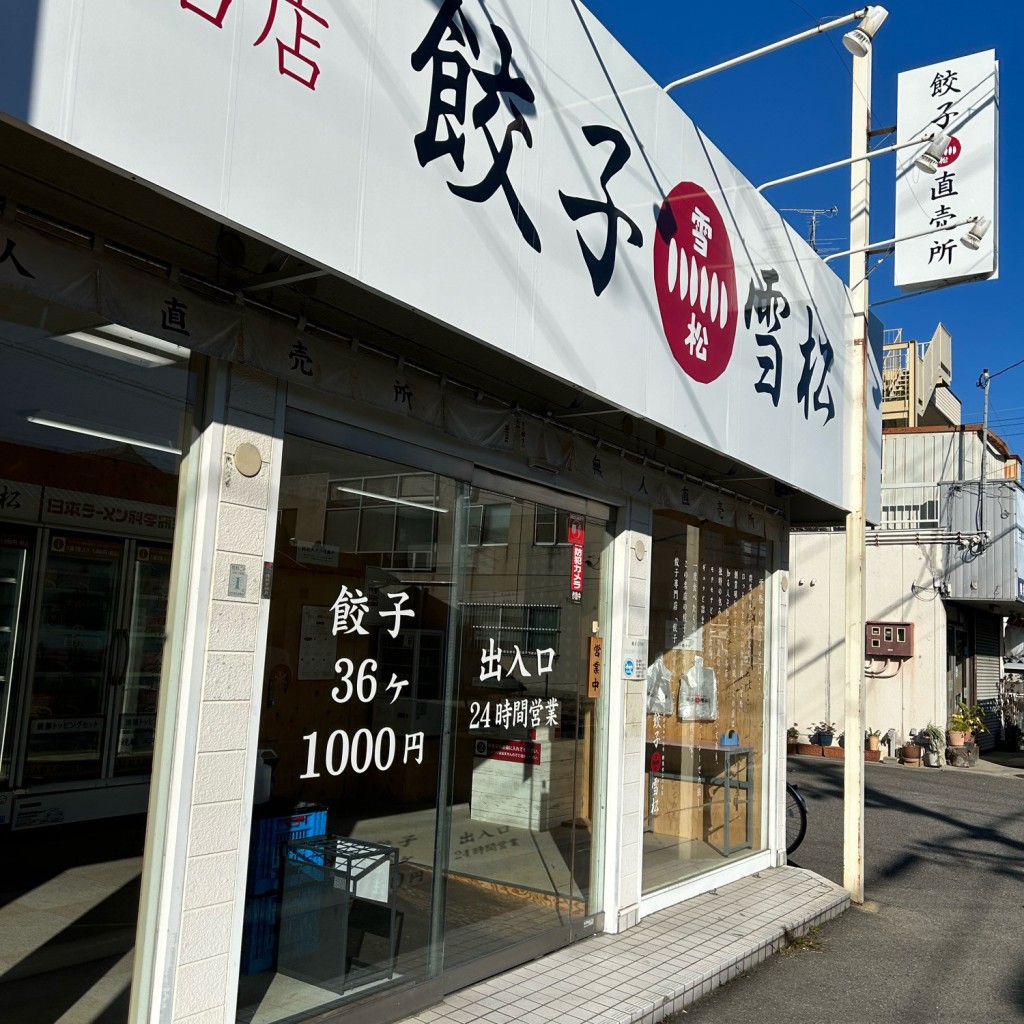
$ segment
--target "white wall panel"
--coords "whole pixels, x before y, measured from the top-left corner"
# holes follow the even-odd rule
[[[114,0],[39,0],[40,31],[33,72],[32,124],[192,202],[588,392],[844,508],[842,443],[848,356],[847,289],[604,29],[578,4],[467,0],[436,33],[439,5],[431,0],[317,0],[303,7],[301,56],[289,55],[298,11],[283,4],[261,43],[271,5],[253,0],[125,3]],[[687,251],[687,274],[670,298],[668,270],[654,271],[660,232],[661,252]],[[615,264],[602,290],[586,264],[583,247]],[[695,198],[674,200],[675,234],[658,213],[682,182]],[[416,138],[459,139],[460,161],[445,146],[417,152]],[[461,68],[461,85],[435,89],[435,75]],[[690,214],[711,217],[705,254]],[[596,203],[573,221],[565,202]],[[459,99],[443,117],[431,106],[441,99]],[[485,87],[504,64],[497,95]],[[476,187],[486,194],[469,198],[457,190]],[[778,276],[769,296],[764,273]],[[613,133],[588,139],[584,129]],[[643,245],[630,245],[633,224]]]

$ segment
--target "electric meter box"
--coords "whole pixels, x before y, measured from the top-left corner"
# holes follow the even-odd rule
[[[870,658],[907,658],[913,656],[913,622],[868,621],[865,626],[865,657]]]

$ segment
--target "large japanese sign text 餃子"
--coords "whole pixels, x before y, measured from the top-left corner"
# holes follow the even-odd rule
[[[842,457],[848,300],[844,286],[581,4],[526,0],[161,0],[128,6],[116,0],[39,0],[39,30],[28,117],[33,125],[219,215],[622,408],[839,506],[843,505]],[[0,272],[18,273],[10,258]]]

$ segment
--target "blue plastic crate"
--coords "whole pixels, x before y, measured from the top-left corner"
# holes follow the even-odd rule
[[[280,886],[282,850],[290,840],[319,837],[326,833],[327,813],[326,808],[311,808],[289,815],[254,820],[251,836],[248,882],[249,894],[259,895],[276,889]]]
[[[279,907],[279,897],[275,894],[247,899],[245,907],[241,954],[241,972],[246,975],[255,974],[274,967],[276,959]]]

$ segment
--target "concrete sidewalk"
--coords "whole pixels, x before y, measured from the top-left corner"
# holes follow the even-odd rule
[[[941,770],[952,772],[964,772],[976,775],[989,775],[1013,777],[1024,776],[1024,751],[989,750],[980,752],[978,762],[972,767],[956,767],[946,764],[941,765]],[[936,770],[921,765],[907,769],[896,757],[883,757],[881,761],[873,763],[885,767],[895,767],[904,770],[917,770],[932,771]],[[802,760],[807,759],[796,755],[790,755]],[[821,760],[813,758],[809,760]]]
[[[993,774],[1015,775],[1024,774],[1024,751],[990,750],[981,752],[978,763],[972,770],[978,770]]]
[[[849,893],[806,868],[784,867],[766,870],[653,915],[620,935],[597,935],[446,997],[443,1002],[404,1020],[402,1024],[548,1024],[552,1021],[586,1024],[657,1024],[787,945],[787,937],[840,915],[850,905]]]
[[[653,1024],[682,1009],[786,946],[787,937],[838,916],[851,905],[848,892],[806,868],[784,867],[765,871],[646,918],[636,927],[618,935],[598,935],[453,994],[399,1024],[562,1024]],[[1008,776],[1024,775],[1024,752],[984,751],[976,767],[964,769],[945,767],[945,771]],[[881,763],[906,771],[894,758]]]

